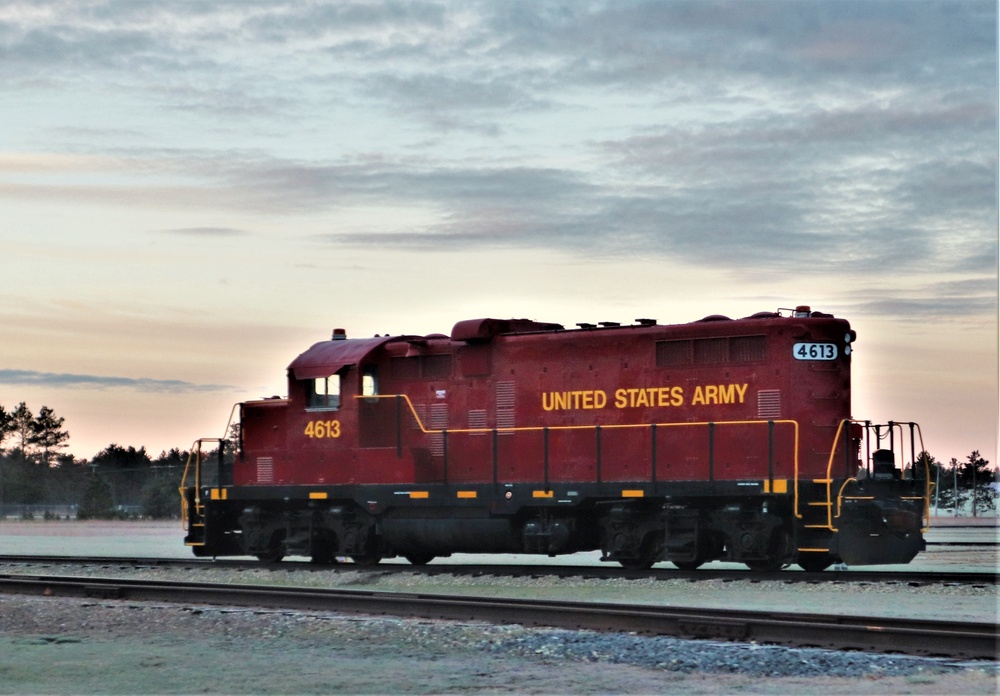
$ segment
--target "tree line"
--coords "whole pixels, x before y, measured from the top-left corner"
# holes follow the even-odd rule
[[[931,481],[935,484],[930,502],[932,511],[950,510],[960,514],[976,515],[995,510],[998,493],[997,486],[997,472],[989,467],[990,462],[982,457],[978,450],[973,450],[962,463],[952,457],[948,465],[943,465],[927,452],[921,452],[917,459],[918,476],[922,476],[925,464]]]
[[[178,491],[189,452],[174,448],[153,458],[144,448],[125,447],[112,443],[89,459],[78,459],[64,451],[71,439],[63,418],[57,416],[51,408],[44,406],[36,414],[22,401],[16,408],[9,410],[0,405],[0,518],[11,514],[29,518],[39,515],[46,517],[73,516],[80,519],[104,519],[145,517],[161,519],[179,517],[180,501]]]
[[[78,518],[150,517],[167,518],[179,516],[179,488],[189,452],[174,448],[152,458],[145,448],[125,447],[112,443],[89,459],[78,459],[63,451],[69,444],[70,437],[63,420],[45,405],[35,414],[22,402],[9,412],[0,404],[0,517],[13,506],[26,511],[23,516],[32,515],[31,508],[72,509]],[[948,464],[942,464],[926,451],[917,456],[917,476],[921,478],[926,467],[935,486],[931,501],[932,510],[976,515],[996,510],[996,473],[975,449],[962,463],[953,457]],[[906,474],[913,476],[912,462]]]

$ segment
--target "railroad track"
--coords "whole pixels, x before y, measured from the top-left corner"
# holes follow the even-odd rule
[[[476,621],[696,638],[965,659],[996,659],[1000,631],[996,624],[854,616],[682,608],[656,606],[473,597],[331,589],[300,588],[55,576],[0,575],[1,592],[57,597],[81,597],[106,600],[152,601],[264,608],[313,612],[331,612],[464,621]]]
[[[327,565],[312,564],[307,561],[288,561],[263,567],[259,561],[224,559],[179,559],[63,556],[0,555],[0,566],[9,565],[44,566],[48,565],[79,566],[91,565],[126,568],[153,567],[258,569],[265,567],[289,571],[316,572],[408,573],[469,576],[647,579],[662,580],[682,579],[692,581],[722,580],[731,581],[768,581],[823,583],[899,583],[916,585],[940,584],[997,585],[1000,574],[976,572],[939,572],[861,570],[853,569],[845,571],[828,570],[820,573],[809,573],[802,571],[782,571],[770,574],[734,569],[700,569],[696,571],[686,571],[665,567],[641,571],[628,571],[617,566],[581,566],[438,564],[418,567],[401,563],[385,563],[374,566],[361,566],[350,563]]]

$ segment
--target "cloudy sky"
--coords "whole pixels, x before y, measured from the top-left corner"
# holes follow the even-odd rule
[[[997,5],[984,1],[542,2],[443,0],[384,2],[117,2],[34,0],[0,3],[0,403],[50,407],[66,419],[73,454],[88,458],[110,443],[158,451],[222,433],[233,402],[285,392],[285,367],[300,351],[342,326],[352,335],[447,332],[457,320],[481,316],[524,317],[567,324],[652,317],[670,324],[719,313],[734,317],[803,304],[848,318],[857,330],[854,405],[856,417],[921,421],[928,450],[943,462],[976,449],[996,464],[997,422],[998,106]]]

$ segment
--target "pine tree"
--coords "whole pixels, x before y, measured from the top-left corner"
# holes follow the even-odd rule
[[[996,472],[989,468],[989,461],[983,459],[979,451],[975,450],[968,455],[966,462],[962,463],[958,471],[959,486],[971,491],[972,509],[972,515],[977,516],[978,512],[995,509],[996,501],[996,493],[991,485],[996,479]]]
[[[7,435],[13,432],[14,426],[13,414],[8,412],[0,404],[0,453],[3,453],[3,442]]]
[[[67,446],[70,434],[63,429],[64,418],[55,416],[54,411],[47,406],[43,406],[34,420],[32,426],[33,434],[30,439],[31,444],[41,449],[41,457],[43,465],[47,467],[51,464],[53,455],[55,455],[57,450]]]
[[[34,416],[30,409],[26,406],[25,402],[21,402],[11,415],[11,425],[10,432],[12,432],[17,443],[20,454],[20,458],[22,462],[27,460],[29,447],[33,433]]]
[[[90,476],[87,487],[83,494],[83,498],[77,512],[78,519],[108,519],[114,517],[114,498],[110,484],[101,476],[95,473]]]

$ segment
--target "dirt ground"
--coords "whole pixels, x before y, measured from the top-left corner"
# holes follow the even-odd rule
[[[434,621],[411,621],[338,615],[215,609],[59,598],[0,597],[0,694],[302,694],[325,693],[370,694],[520,693],[527,694],[717,694],[721,693],[826,694],[994,694],[998,686],[996,670],[970,669],[948,674],[930,668],[905,676],[865,675],[861,677],[775,677],[683,671],[606,662],[599,654],[585,660],[557,658],[542,651],[527,655],[514,653],[504,646],[531,629]]]

